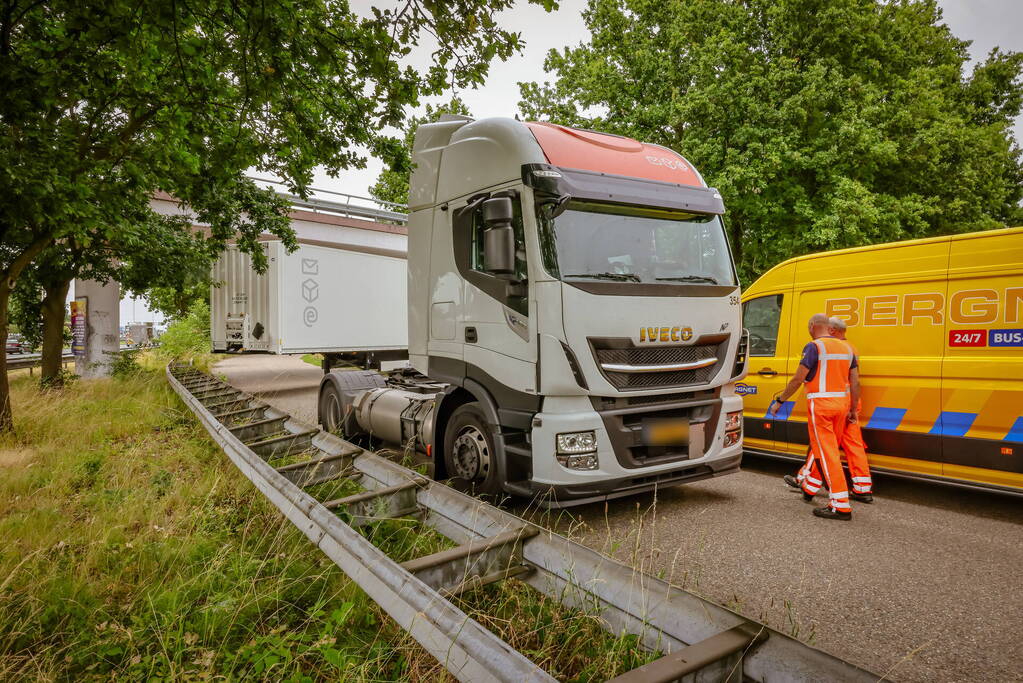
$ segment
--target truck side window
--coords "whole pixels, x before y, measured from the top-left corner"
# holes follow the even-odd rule
[[[782,306],[783,295],[778,294],[761,297],[747,301],[743,306],[743,326],[749,331],[750,339],[750,356],[775,356],[777,336]]]
[[[514,215],[512,225],[515,234],[516,258],[516,271],[513,279],[523,282],[527,281],[527,272],[524,229],[521,210],[521,203],[519,197],[513,197],[512,202]],[[471,266],[473,270],[483,271],[483,245],[484,239],[483,235],[485,228],[483,219],[482,208],[478,208],[473,214],[472,227]]]
[[[504,190],[492,196],[508,196],[512,198],[513,212],[512,225],[515,237],[516,254],[515,273],[509,277],[497,277],[483,271],[483,248],[485,227],[481,205],[470,210],[471,204],[452,211],[453,244],[456,266],[466,280],[506,306],[524,316],[528,316],[528,282],[524,228],[519,194],[513,190]]]

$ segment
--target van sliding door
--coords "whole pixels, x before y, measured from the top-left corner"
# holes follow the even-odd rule
[[[949,244],[944,241],[927,244],[909,243],[844,253],[840,252],[798,262],[795,288],[798,299],[792,323],[795,354],[808,341],[807,322],[813,314],[821,312],[846,320],[847,338],[858,351],[862,393],[860,420],[871,466],[935,476],[942,473],[941,439],[931,431],[941,411],[941,360],[944,347],[942,317]],[[806,443],[807,406],[802,391],[788,424],[790,440]]]

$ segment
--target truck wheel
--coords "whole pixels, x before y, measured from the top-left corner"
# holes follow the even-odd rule
[[[343,420],[342,403],[340,395],[336,387],[332,384],[327,384],[320,394],[318,407],[319,421],[324,431],[336,434],[340,433],[343,428]]]
[[[357,436],[359,431],[358,425],[350,404],[346,405],[340,391],[336,385],[328,382],[320,393],[318,410],[320,423],[323,430],[350,440]]]
[[[464,483],[464,487],[472,493],[487,494],[498,494],[501,490],[497,467],[493,436],[478,402],[471,402],[458,407],[453,413],[445,430],[444,459],[448,475]]]

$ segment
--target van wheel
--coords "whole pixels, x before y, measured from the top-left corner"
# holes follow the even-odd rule
[[[474,493],[483,494],[498,494],[501,490],[497,469],[493,435],[477,402],[471,402],[458,407],[453,413],[445,431],[444,448],[444,459],[447,473],[459,484],[458,488]]]

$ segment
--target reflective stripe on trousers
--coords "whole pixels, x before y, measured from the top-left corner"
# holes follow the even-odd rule
[[[830,491],[830,505],[833,509],[843,512],[850,512],[848,501],[848,489],[839,454],[839,442],[848,416],[848,402],[828,398],[821,401],[810,398],[808,429],[812,456],[815,464],[819,464]],[[802,485],[804,491],[812,496],[820,488],[811,484],[805,477]]]

